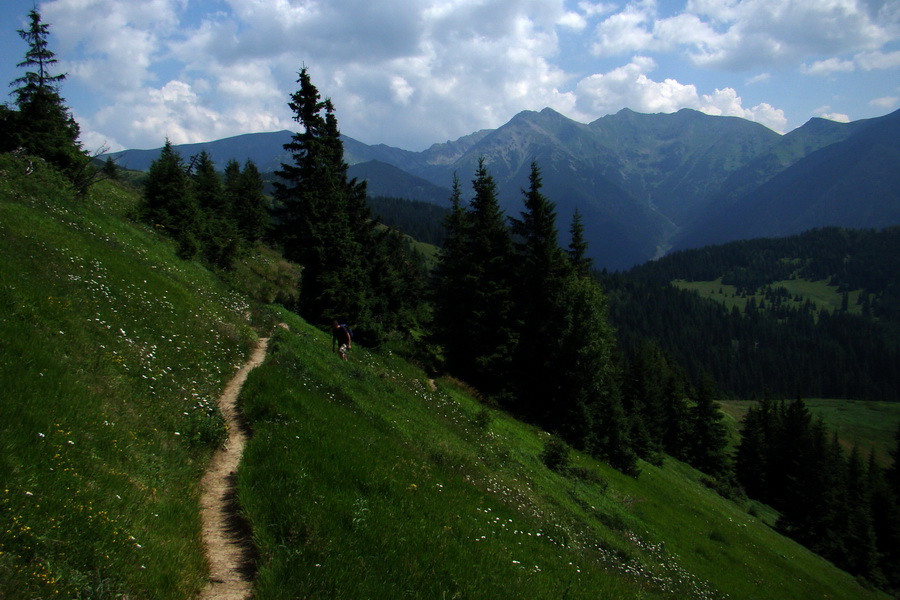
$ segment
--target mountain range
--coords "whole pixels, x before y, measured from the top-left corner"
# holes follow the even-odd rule
[[[540,166],[545,195],[556,203],[563,243],[567,243],[567,231],[576,208],[582,215],[591,255],[598,267],[621,270],[676,250],[741,239],[784,236],[818,227],[879,228],[900,223],[900,110],[878,118],[842,123],[817,118],[783,136],[757,123],[734,117],[712,116],[688,109],[669,114],[642,114],[626,109],[584,125],[547,108],[539,112],[525,110],[497,129],[481,131],[416,152],[383,145],[368,145],[343,135],[346,162],[350,165],[350,175],[367,181],[370,195],[394,196],[448,205],[454,173],[464,182],[473,176],[481,156],[497,184],[501,205],[510,216],[518,216],[532,161]],[[291,158],[282,148],[291,135],[289,131],[243,135],[206,143],[175,146],[185,158],[205,149],[221,169],[228,159],[253,160],[262,172],[272,172]],[[145,171],[160,152],[156,150],[126,150],[110,155],[123,167]]]

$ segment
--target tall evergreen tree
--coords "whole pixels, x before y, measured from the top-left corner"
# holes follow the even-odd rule
[[[240,238],[235,220],[231,218],[228,202],[221,179],[209,154],[204,150],[192,160],[192,191],[202,216],[202,223],[200,229],[200,238],[204,258],[208,263],[224,269],[232,269],[240,248]]]
[[[450,199],[451,209],[444,219],[446,234],[433,274],[433,303],[434,307],[433,328],[433,337],[435,342],[442,350],[447,369],[461,376],[465,369],[467,337],[472,327],[472,314],[468,307],[469,287],[475,283],[467,274],[470,261],[468,238],[469,234],[468,221],[468,214],[462,203],[462,193],[458,175],[454,174]]]
[[[725,452],[727,444],[727,431],[722,421],[722,414],[715,400],[717,394],[714,381],[708,376],[704,376],[702,380],[696,395],[695,404],[691,409],[692,434],[690,463],[703,472],[716,476],[724,474],[727,468],[727,456]]]
[[[900,571],[896,568],[900,561],[900,507],[897,496],[890,489],[885,476],[885,470],[878,464],[873,451],[869,456],[867,475],[871,499],[871,510],[873,526],[876,534],[876,547],[880,571],[886,583],[895,589],[900,589]]]
[[[570,259],[577,272],[584,275],[588,274],[592,266],[592,262],[591,258],[587,256],[587,251],[588,245],[586,240],[582,215],[576,207],[572,220],[570,228],[570,235],[571,239],[568,251]]]
[[[548,377],[561,358],[550,350],[556,348],[560,330],[566,317],[564,311],[570,308],[562,304],[562,289],[571,269],[565,254],[558,244],[555,205],[541,193],[542,181],[537,163],[532,163],[528,190],[523,190],[525,210],[519,219],[512,219],[511,231],[516,241],[516,260],[513,292],[516,300],[513,321],[519,330],[513,379],[516,385],[516,410],[531,417],[541,417],[555,401],[557,387],[554,377]]]
[[[292,164],[283,163],[276,175],[281,179],[275,183],[275,198],[278,203],[276,237],[288,259],[304,266],[300,303],[301,314],[314,322],[325,323],[334,319],[349,320],[365,327],[372,323],[368,303],[368,277],[366,271],[366,243],[373,226],[365,206],[365,184],[347,181],[347,166],[343,159],[343,147],[331,101],[322,99],[304,67],[299,74],[300,89],[293,93],[289,105],[303,131],[294,134],[285,148],[293,156]]]
[[[228,209],[231,217],[237,225],[240,234],[245,243],[254,244],[265,235],[269,220],[269,212],[264,192],[264,181],[255,163],[248,159],[235,180],[230,183],[226,178],[226,192],[228,199]],[[229,185],[233,186],[230,190]]]
[[[14,115],[15,145],[23,147],[28,153],[41,157],[62,170],[72,178],[81,177],[88,164],[88,159],[78,142],[79,128],[59,93],[59,84],[66,79],[65,73],[53,74],[53,68],[58,61],[48,45],[49,25],[43,22],[37,8],[29,12],[29,27],[18,31],[20,37],[28,43],[29,47],[22,62],[18,63],[18,67],[27,69],[25,75],[13,81],[15,102],[19,112]]]
[[[175,239],[179,244],[179,254],[184,258],[193,258],[200,250],[201,213],[193,194],[190,181],[181,158],[167,139],[158,159],[152,162],[145,183],[140,211],[142,220],[160,229]]]
[[[547,426],[558,431],[571,444],[607,461],[616,468],[628,473],[637,473],[636,456],[629,436],[627,419],[622,403],[618,382],[619,376],[614,358],[615,336],[607,316],[607,298],[596,282],[588,277],[574,275],[564,280],[561,302],[565,318],[557,339],[557,348],[552,350],[559,358],[559,362],[546,372],[546,376],[555,380],[559,388]]]
[[[466,353],[460,361],[464,366],[464,375],[485,392],[503,395],[511,389],[510,374],[517,343],[512,282],[513,272],[513,250],[508,227],[498,201],[496,183],[480,158],[473,182],[474,196],[470,206],[467,235],[469,263],[465,288],[469,293],[467,304],[471,317],[468,321],[468,347],[458,351]]]

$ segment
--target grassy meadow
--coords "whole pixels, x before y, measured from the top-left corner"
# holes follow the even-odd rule
[[[263,252],[226,277],[175,257],[174,245],[130,219],[138,196],[132,189],[108,182],[96,185],[87,198],[76,198],[63,181],[39,163],[29,175],[22,160],[0,154],[0,570],[0,598],[144,599],[179,600],[197,597],[207,578],[199,515],[199,481],[211,454],[226,432],[214,400],[260,335],[274,332],[267,361],[251,373],[239,401],[253,433],[237,475],[240,509],[251,526],[257,556],[255,597],[260,600],[296,598],[612,598],[884,598],[800,546],[780,536],[746,509],[711,492],[699,473],[671,459],[661,467],[643,464],[640,478],[628,477],[574,452],[567,469],[550,470],[541,458],[551,437],[479,402],[471,389],[448,377],[433,381],[399,352],[354,347],[347,363],[332,354],[328,335],[279,307],[257,307],[240,288],[266,301],[282,298],[298,273],[273,253]]]
[[[154,232],[131,224],[126,217],[136,201],[134,193],[108,183],[100,184],[87,199],[74,197],[64,182],[36,161],[34,172],[26,176],[25,163],[0,154],[0,486],[0,598],[152,598],[190,598],[205,584],[206,568],[199,528],[198,481],[212,450],[223,439],[224,425],[214,401],[256,338],[246,319],[247,301],[224,286],[218,278],[196,264],[176,260],[172,246]]]
[[[347,364],[331,353],[328,336],[286,312],[282,315],[290,329],[276,332],[268,362],[251,373],[241,401],[254,434],[239,472],[240,502],[251,524],[259,553],[257,598],[616,598],[862,598],[879,596],[798,545],[774,533],[768,525],[704,487],[700,473],[671,459],[661,469],[644,463],[639,479],[629,477],[575,453],[569,470],[550,471],[540,458],[550,436],[479,403],[460,382],[440,378],[432,385],[425,374],[400,357],[354,348]]]
[[[791,279],[771,283],[771,288],[785,288],[791,296],[783,301],[786,307],[798,308],[808,300],[812,301],[818,309],[833,312],[841,309],[842,295],[835,286],[828,285],[826,281],[810,281],[799,279]],[[736,287],[722,284],[720,278],[714,281],[693,281],[677,280],[671,283],[680,289],[694,290],[702,297],[717,301],[725,305],[729,311],[735,306],[743,312],[752,297],[757,305],[766,299],[761,289],[755,294],[740,295]],[[863,309],[858,303],[860,290],[848,292],[848,312],[859,315]]]

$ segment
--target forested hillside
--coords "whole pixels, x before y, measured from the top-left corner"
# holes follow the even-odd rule
[[[255,162],[229,160],[221,173],[207,152],[184,158],[167,142],[137,190],[112,182],[118,169],[93,163],[80,146],[45,44],[48,29],[34,9],[30,29],[19,33],[32,45],[15,105],[0,114],[12,137],[0,158],[3,256],[0,375],[11,400],[0,405],[3,491],[0,507],[11,526],[0,530],[0,596],[181,597],[195,596],[206,570],[197,535],[196,492],[200,474],[225,430],[214,397],[257,335],[271,333],[279,320],[271,364],[260,366],[242,405],[253,434],[250,462],[238,472],[235,495],[257,553],[260,598],[369,596],[383,589],[423,596],[545,597],[564,583],[571,597],[681,597],[764,596],[776,588],[789,596],[879,596],[769,529],[799,541],[868,586],[900,590],[900,430],[888,466],[860,447],[847,452],[821,420],[813,419],[802,397],[813,394],[896,399],[898,231],[822,230],[783,240],[746,242],[678,254],[624,274],[592,271],[591,239],[580,211],[570,214],[567,246],[559,242],[556,202],[546,194],[541,164],[530,161],[517,215],[505,214],[497,181],[484,157],[478,160],[467,184],[454,177],[437,265],[429,275],[402,235],[374,218],[365,182],[351,177],[333,103],[321,95],[304,66],[288,102],[300,130],[287,141],[270,200]],[[717,401],[723,396],[759,397],[732,439]],[[343,322],[356,331],[334,355]],[[407,214],[416,206],[380,201]],[[535,126],[534,115],[524,115],[517,126]],[[469,141],[497,144],[489,133]],[[669,123],[694,123],[690,113]]]
[[[900,227],[881,231],[817,230],[789,238],[736,242],[722,246],[681,252],[623,273],[605,273],[600,278],[611,299],[611,318],[618,331],[621,344],[626,350],[635,348],[645,340],[654,340],[694,377],[708,372],[729,396],[756,399],[768,391],[778,397],[829,397],[898,401],[900,375],[894,365],[900,364],[900,320],[898,296],[900,289]],[[704,298],[697,293],[698,286],[680,282],[706,282]]]

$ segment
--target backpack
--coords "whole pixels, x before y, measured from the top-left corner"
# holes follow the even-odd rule
[[[352,329],[349,326],[345,324],[340,324],[340,327],[348,333],[350,339],[352,340],[354,336]]]

